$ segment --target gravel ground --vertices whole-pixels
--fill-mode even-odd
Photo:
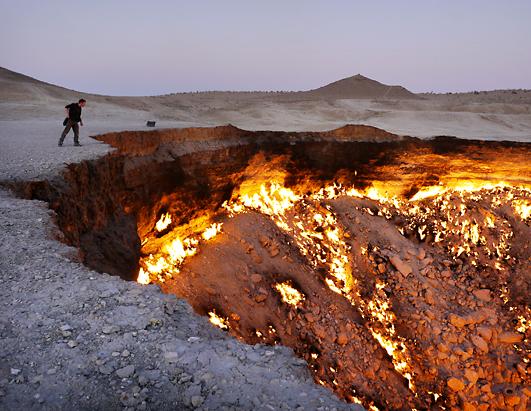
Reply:
[[[0,189],[0,321],[0,409],[12,410],[27,409],[222,409],[363,409],[339,401],[331,392],[313,383],[304,361],[297,359],[289,349],[283,347],[251,346],[240,343],[195,314],[186,302],[164,294],[155,286],[142,286],[90,270],[77,261],[76,250],[58,241],[59,234],[53,223],[54,216],[45,203],[15,198],[4,189]],[[56,121],[38,120],[28,122],[0,121],[0,181],[44,179],[56,176],[66,164],[105,155],[110,147],[85,137],[90,134],[120,129],[134,129],[126,124],[101,123],[82,128],[81,148],[73,148],[71,135],[63,148],[56,147],[61,128]]]

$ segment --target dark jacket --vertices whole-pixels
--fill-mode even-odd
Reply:
[[[81,121],[81,114],[82,110],[81,106],[77,103],[73,103],[66,106],[64,107],[68,109],[69,115],[69,119],[74,122],[76,122],[76,123]]]

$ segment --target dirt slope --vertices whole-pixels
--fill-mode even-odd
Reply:
[[[345,78],[314,90],[309,91],[304,94],[310,98],[323,98],[346,99],[414,99],[419,97],[401,86],[390,86],[357,74],[351,77]]]

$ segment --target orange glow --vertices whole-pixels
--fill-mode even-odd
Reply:
[[[228,330],[230,328],[229,325],[228,319],[218,316],[214,310],[208,313],[209,317],[209,321],[214,325],[224,330]]]
[[[213,238],[220,232],[222,227],[222,223],[214,223],[206,229],[202,234],[202,238],[207,241]]]
[[[288,304],[294,306],[298,306],[305,298],[303,294],[300,291],[293,287],[290,281],[286,281],[284,282],[275,284],[274,288],[280,293],[283,301]]]
[[[161,215],[160,219],[156,223],[155,227],[158,232],[160,232],[164,230],[171,224],[172,220],[172,219],[169,213],[164,213],[166,214]]]
[[[141,267],[138,274],[137,281],[139,283],[145,285],[149,284],[151,281],[149,277],[149,273],[146,271]]]

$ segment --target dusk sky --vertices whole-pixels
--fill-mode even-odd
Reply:
[[[303,90],[313,88],[359,73],[387,84],[399,84],[415,92],[430,91],[461,91],[509,88],[531,88],[531,0],[492,1],[488,0],[337,1],[271,0],[262,2],[246,0],[178,1],[108,1],[0,0],[0,66],[49,82],[82,91],[113,95],[148,95],[197,90]]]

